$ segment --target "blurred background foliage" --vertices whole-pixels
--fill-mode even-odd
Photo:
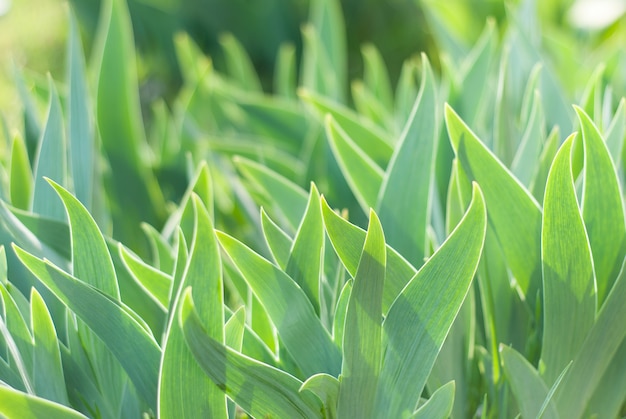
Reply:
[[[170,102],[181,87],[181,77],[174,49],[173,34],[183,31],[189,33],[206,54],[212,57],[217,70],[224,68],[220,44],[223,34],[231,33],[240,41],[252,58],[264,88],[270,91],[274,64],[280,44],[287,42],[295,45],[298,56],[301,52],[301,29],[310,7],[307,0],[128,0],[140,57],[139,68],[143,103],[149,103],[163,97]],[[439,63],[438,48],[442,42],[454,42],[457,48],[468,51],[478,38],[488,17],[495,19],[497,27],[503,32],[507,7],[514,7],[519,1],[483,0],[393,0],[382,2],[375,0],[342,0],[342,6],[345,19],[349,54],[349,79],[360,77],[362,70],[361,45],[372,42],[380,51],[394,84],[405,58],[425,51],[437,69]],[[61,4],[70,2],[79,19],[86,55],[90,55],[102,0],[0,0],[0,110],[15,109],[20,106],[13,88],[13,66],[24,67],[41,74],[50,71],[57,80],[64,67],[64,42],[68,27],[67,16]],[[583,85],[605,50],[615,50],[611,44],[626,40],[626,26],[622,17],[626,2],[622,0],[545,0],[536,2],[542,22],[543,38],[565,87]],[[608,74],[617,77],[611,84],[624,88],[626,76],[611,72],[611,68],[620,68],[624,57],[603,57],[608,63]],[[597,50],[585,63],[572,62],[584,55],[567,51],[581,49]],[[585,5],[597,10],[614,10],[606,16],[589,12]],[[444,39],[438,25],[445,25],[445,31],[456,39]],[[583,20],[573,15],[577,6]],[[596,24],[589,24],[588,19],[595,19]]]

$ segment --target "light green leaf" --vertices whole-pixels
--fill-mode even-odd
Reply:
[[[395,129],[393,117],[390,112],[391,108],[386,108],[379,100],[369,87],[359,80],[356,80],[351,83],[351,91],[354,104],[357,112],[368,120],[385,130],[392,131]]]
[[[334,318],[332,332],[333,340],[340,350],[343,346],[343,341],[345,326],[345,320],[352,287],[352,281],[347,281],[344,285],[338,298],[334,314]]]
[[[10,181],[10,194],[11,204],[17,208],[24,210],[29,210],[32,198],[33,181],[27,149],[23,139],[19,136],[15,136],[13,141],[11,150]]]
[[[186,343],[181,329],[175,315],[171,315],[166,332],[159,376],[159,416],[165,418],[186,417],[226,417],[226,399],[221,390],[211,383],[205,373],[193,360],[193,355]],[[189,205],[193,205],[194,219],[194,229],[189,258],[178,289],[173,290],[173,298],[177,299],[172,308],[173,313],[178,313],[183,288],[193,286],[200,298],[199,303],[203,324],[208,328],[204,331],[214,341],[220,344],[224,343],[224,324],[222,268],[217,242],[209,214],[198,196],[193,194]]]
[[[352,224],[333,211],[326,201],[322,198],[322,209],[326,231],[335,250],[345,268],[352,276],[356,275],[357,268],[365,240],[366,232],[360,228]],[[416,269],[392,248],[387,245],[387,265],[383,298],[383,313],[386,314],[390,306],[407,283],[416,274]]]
[[[541,246],[541,210],[537,202],[508,170],[480,141],[470,129],[448,105],[446,105],[445,118],[451,143],[462,167],[471,180],[478,181],[484,193],[486,205],[489,209],[489,219],[500,242],[509,267],[519,286],[526,297],[526,301],[533,307],[541,284],[540,250]]]
[[[455,390],[455,382],[451,381],[441,387],[434,392],[425,404],[420,407],[412,416],[412,419],[432,419],[436,418],[445,419],[449,418],[452,412],[454,402]]]
[[[69,227],[65,221],[62,222],[57,220],[44,217],[29,211],[25,211],[7,206],[6,207],[19,221],[25,227],[33,233],[35,237],[48,246],[58,254],[67,260],[71,260],[71,243]]]
[[[326,133],[332,149],[344,176],[356,198],[364,212],[375,206],[380,187],[382,183],[384,172],[352,139],[333,118],[328,114],[325,121]]]
[[[393,96],[388,72],[384,61],[379,51],[374,44],[366,44],[361,47],[361,52],[363,59],[363,81],[368,90],[372,93],[382,106],[389,111],[393,109]]]
[[[478,265],[486,232],[486,214],[485,203],[480,188],[474,183],[472,200],[465,215],[453,232],[400,293],[391,306],[383,324],[383,361],[376,401],[376,414],[389,417],[400,417],[404,414],[413,413],[429,374],[451,326],[465,298]]]
[[[341,126],[356,143],[360,149],[364,151],[376,164],[385,168],[393,153],[392,141],[387,134],[369,120],[361,117],[353,111],[342,105],[327,98],[305,89],[300,89],[298,92],[299,97],[306,103],[310,105],[321,121],[325,119],[327,114],[330,114],[340,127]]]
[[[387,242],[416,267],[422,266],[426,252],[426,232],[430,224],[431,190],[438,139],[439,114],[436,110],[438,106],[434,76],[426,56],[422,55],[423,70],[421,87],[406,124],[385,174],[382,185],[378,193],[377,206],[379,215],[385,231]]]
[[[5,386],[0,386],[0,414],[5,417],[11,419],[15,418],[26,419],[36,419],[40,418],[59,419],[84,419],[88,418],[81,413],[67,407],[48,400],[21,392]]]
[[[255,70],[251,60],[247,53],[239,41],[231,34],[225,34],[220,37],[219,42],[224,54],[227,75],[235,81],[240,88],[250,92],[262,92],[261,83]]]
[[[48,177],[63,185],[67,184],[67,146],[64,131],[60,102],[53,80],[49,75],[49,85],[50,95],[47,121],[40,140],[34,167],[34,185],[32,205],[33,212],[54,219],[64,221],[65,217],[63,207],[45,181],[43,177]]]
[[[278,266],[285,270],[289,259],[293,241],[267,214],[263,208],[261,208],[261,223],[263,234],[271,254]]]
[[[538,91],[534,93],[530,113],[523,136],[519,145],[511,166],[511,171],[520,182],[526,186],[530,185],[533,175],[537,168],[536,162],[540,156],[545,136],[544,129],[545,122],[544,120],[541,97]]]
[[[581,417],[595,389],[610,365],[615,355],[626,337],[626,328],[623,321],[626,317],[626,271],[623,264],[620,273],[597,316],[594,324],[577,354],[572,365],[557,392],[555,397],[561,418],[576,418]]]
[[[542,406],[548,395],[549,390],[537,371],[524,357],[512,348],[502,345],[500,349],[505,374],[523,418],[537,418]],[[543,419],[555,419],[559,417],[554,402],[550,401],[543,415]]]
[[[32,377],[35,394],[40,397],[65,405],[69,404],[65,386],[65,381],[63,372],[60,352],[55,327],[49,312],[43,299],[39,293],[33,288],[31,294],[31,328],[33,332],[33,358]]]
[[[153,266],[163,272],[173,274],[175,261],[174,260],[174,250],[161,233],[149,224],[143,223],[141,227],[150,243],[151,251],[153,258]]]
[[[245,307],[241,306],[234,312],[226,322],[224,326],[225,336],[225,345],[237,351],[241,352],[245,330]]]
[[[171,291],[172,279],[170,276],[147,264],[120,243],[118,247],[119,251],[119,255],[125,266],[133,278],[148,294],[152,298],[165,310],[169,303],[169,299]]]
[[[370,219],[366,238],[350,295],[345,320],[343,339],[343,360],[337,409],[338,417],[367,417],[373,411],[381,366],[382,352],[382,297],[385,277],[386,257],[385,239],[380,221],[374,212],[370,210]]]
[[[288,275],[237,240],[221,232],[217,232],[219,241],[224,249],[243,276],[253,292],[259,300],[277,329],[280,337],[286,348],[293,357],[306,377],[318,373],[328,373],[332,375],[338,375],[340,370],[341,358],[339,351],[315,314],[314,308],[304,292]]]
[[[152,336],[148,334],[145,328],[129,313],[127,308],[92,286],[79,280],[60,270],[49,262],[36,258],[18,247],[12,246],[18,257],[25,266],[70,309],[75,312],[77,316],[89,326],[115,356],[135,385],[139,394],[149,406],[155,406],[157,391],[158,369],[160,354],[160,349]]]
[[[622,202],[618,176],[607,147],[600,133],[589,117],[581,108],[575,107],[582,129],[582,137],[584,148],[584,176],[582,206],[583,217],[591,248],[596,279],[597,289],[597,305],[601,306],[612,287],[626,253],[626,225],[624,219],[624,208]]]
[[[25,389],[30,393],[34,392],[32,380],[33,352],[33,339],[27,325],[26,321],[20,312],[14,300],[4,286],[0,286],[0,291],[2,298],[5,315],[4,319],[1,319],[2,333],[7,350],[8,360],[11,367],[19,376]]]
[[[311,189],[306,210],[294,239],[285,271],[302,289],[319,315],[320,309],[320,279],[322,272],[322,257],[324,245],[324,232],[319,193],[314,183],[311,183]]]
[[[289,374],[247,357],[225,346],[209,336],[205,330],[195,308],[191,295],[191,289],[187,288],[182,296],[179,321],[188,345],[196,360],[213,382],[249,414],[256,417],[265,417],[294,418],[298,417],[321,418],[321,403],[314,395],[299,392],[302,382]]]
[[[582,217],[579,210],[572,177],[571,158],[572,145],[576,135],[571,135],[561,147],[555,158],[551,168],[546,187],[542,231],[542,259],[544,292],[543,297],[544,303],[543,342],[541,360],[546,369],[541,372],[545,383],[552,383],[563,369],[576,355],[595,319],[596,307],[596,288],[590,247]]]
[[[297,83],[296,66],[296,50],[293,44],[289,43],[282,44],[278,51],[275,67],[273,83],[274,91],[279,95],[289,98],[296,99],[296,87]]]
[[[609,150],[615,166],[618,167],[620,166],[622,151],[624,149],[624,145],[626,129],[626,99],[622,98],[620,101],[614,117],[608,129],[605,131],[606,145]]]
[[[551,164],[558,150],[560,138],[560,132],[557,126],[550,133],[544,143],[542,152],[541,152],[537,169],[529,188],[533,195],[541,206],[543,203],[546,182]]]
[[[328,374],[317,374],[310,377],[304,382],[299,390],[300,392],[309,391],[316,395],[323,403],[323,408],[325,412],[325,418],[330,419],[334,419],[338,418],[337,411],[337,402],[340,389],[340,383],[338,379]]]
[[[395,93],[395,107],[396,125],[399,127],[403,127],[409,118],[415,103],[415,99],[418,95],[419,87],[417,83],[417,77],[419,74],[419,62],[417,58],[409,58],[403,64],[400,73]]]

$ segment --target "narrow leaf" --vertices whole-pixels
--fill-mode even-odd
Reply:
[[[32,395],[27,394],[5,386],[0,386],[0,414],[5,417],[10,418],[33,419],[43,418],[56,419],[85,419],[88,418],[79,412],[57,403]]]
[[[425,404],[420,407],[412,416],[412,419],[434,419],[436,418],[445,419],[450,417],[454,403],[455,389],[455,382],[451,381],[441,387],[434,392]]]

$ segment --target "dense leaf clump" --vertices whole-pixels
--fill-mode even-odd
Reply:
[[[585,60],[581,55],[554,54],[532,0],[509,7],[500,29],[490,20],[472,48],[459,42],[452,15],[436,1],[422,4],[440,49],[437,57],[418,56],[406,59],[394,90],[382,56],[373,45],[363,46],[363,77],[348,84],[346,39],[339,1],[311,0],[310,22],[303,26],[301,61],[292,46],[285,45],[277,56],[273,93],[266,91],[246,51],[232,35],[221,42],[227,71],[218,72],[190,39],[182,34],[174,40],[184,85],[172,104],[158,103],[142,113],[131,23],[125,0],[104,1],[92,60],[87,66],[73,15],[67,50],[67,76],[63,83],[18,72],[16,79],[24,104],[24,130],[13,135],[0,166],[0,415],[12,418],[36,417],[291,418],[480,417],[611,418],[621,416],[626,400],[626,228],[623,199],[626,124],[625,89],[619,78],[626,61],[610,35],[593,39],[605,48],[591,50],[608,63],[588,72],[586,85],[567,85],[557,60]],[[44,117],[36,109],[43,96],[47,111]],[[571,40],[582,34],[563,31]]]

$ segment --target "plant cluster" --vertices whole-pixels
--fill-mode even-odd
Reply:
[[[406,60],[394,91],[379,51],[372,45],[363,46],[364,77],[348,85],[345,34],[338,0],[311,1],[310,23],[303,27],[302,62],[291,45],[279,50],[272,94],[266,93],[243,46],[231,35],[222,40],[226,71],[218,72],[186,35],[177,37],[174,44],[185,83],[170,108],[161,102],[142,115],[131,23],[125,0],[104,1],[93,60],[87,66],[73,16],[67,48],[67,76],[64,84],[21,73],[16,80],[24,105],[24,131],[14,134],[0,165],[0,416],[12,418],[208,417],[349,418],[542,417],[546,418],[619,417],[626,400],[626,229],[623,200],[626,123],[626,102],[617,77],[624,53],[604,50],[606,63],[595,70],[573,108],[556,66],[550,65],[532,0],[508,10],[508,24],[501,30],[490,20],[472,49],[466,52],[447,29],[442,9],[432,5],[429,13],[442,46],[439,73],[424,55]],[[41,94],[47,99],[44,120],[37,110]]]

